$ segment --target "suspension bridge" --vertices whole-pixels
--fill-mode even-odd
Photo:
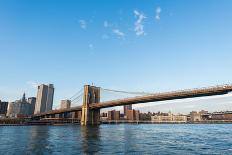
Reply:
[[[217,86],[200,88],[183,90],[158,93],[134,92],[123,91],[119,90],[106,89],[94,86],[86,85],[80,90],[70,98],[72,105],[72,107],[68,109],[60,109],[38,114],[32,116],[32,118],[38,120],[46,118],[66,118],[72,114],[75,118],[79,119],[82,125],[95,124],[99,124],[100,120],[100,109],[105,108],[134,104],[153,102],[162,101],[191,98],[209,96],[226,94],[232,91],[232,85],[226,85],[219,85]],[[102,92],[126,94],[130,96],[135,94],[135,97],[129,97],[118,99],[113,99],[106,101],[100,101]]]

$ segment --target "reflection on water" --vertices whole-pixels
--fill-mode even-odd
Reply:
[[[93,154],[99,152],[99,150],[101,145],[99,135],[100,137],[99,126],[81,126],[81,130],[82,144],[82,149],[83,153],[89,154]]]
[[[171,124],[167,125],[158,125],[150,124],[138,125],[123,124],[119,125],[106,125],[82,127],[78,125],[62,126],[10,126],[0,127],[0,154],[45,154],[104,154],[232,154],[232,125],[228,124],[222,125],[224,124],[218,125],[214,124],[208,125],[175,125]]]
[[[48,126],[44,126],[42,129],[40,126],[34,126],[28,131],[28,135],[30,135],[27,142],[27,148],[28,152],[32,152],[33,150],[33,153],[38,154],[41,152],[47,153],[51,153],[47,147],[49,144],[48,140],[49,138],[49,128]]]

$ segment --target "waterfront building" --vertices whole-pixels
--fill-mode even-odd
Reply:
[[[22,117],[27,117],[33,114],[33,109],[34,111],[33,106],[34,108],[33,104],[34,100],[35,99],[29,98],[31,103],[29,103],[26,99],[25,94],[24,92],[22,99],[20,100],[16,100],[15,102],[11,102],[8,104],[7,115],[9,117],[13,117],[17,118]]]
[[[114,120],[120,120],[120,111],[115,111],[114,116]]]
[[[208,114],[208,111],[201,110],[200,112],[194,111],[190,112],[190,121],[192,122],[196,122],[204,120],[203,117],[204,115]]]
[[[60,109],[70,109],[71,105],[71,100],[61,100],[60,107]]]
[[[151,121],[151,117],[153,115],[150,113],[140,113],[139,116],[139,120],[146,121]]]
[[[31,106],[30,105],[29,115],[33,115],[34,113],[36,101],[36,98],[34,97],[30,97],[28,98],[28,102]]]
[[[132,110],[132,105],[125,105],[123,106],[124,110],[124,117],[127,118],[127,110]]]
[[[135,120],[138,121],[139,119],[139,110],[135,110],[134,109],[130,110],[127,110],[127,120],[133,120],[131,121]]]
[[[108,116],[108,120],[120,120],[120,111],[112,110],[113,111],[108,111],[108,115],[106,116]]]
[[[101,121],[105,121],[108,120],[107,113],[104,113],[104,112],[100,114],[100,119]]]
[[[169,113],[158,115],[151,116],[151,120],[152,122],[163,123],[179,122],[186,123],[187,121],[187,116],[183,115],[174,115],[169,112]]]
[[[8,102],[2,102],[0,99],[0,115],[2,116],[6,115],[7,112]]]
[[[83,111],[74,111],[76,112],[72,112],[70,115],[71,118],[75,118],[76,119],[81,120],[82,112]]]
[[[43,85],[38,86],[37,96],[35,108],[34,114],[42,113],[43,112],[47,112],[52,110],[53,102],[54,92],[54,88],[53,84],[49,84],[47,85],[41,84]]]
[[[232,120],[232,111],[227,111],[225,112],[216,112],[212,113],[210,119],[213,120]]]

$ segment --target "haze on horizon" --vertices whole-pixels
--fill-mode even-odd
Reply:
[[[232,72],[230,72],[232,65],[232,43],[232,12],[231,8],[232,0],[214,0],[196,1],[190,0],[177,3],[171,0],[163,1],[156,0],[152,1],[136,0],[132,1],[116,0],[101,0],[102,3],[88,0],[72,1],[59,0],[57,1],[1,0],[0,5],[0,69],[1,73],[0,88],[0,100],[13,101],[20,98],[25,91],[28,96],[36,96],[36,85],[44,83],[53,83],[55,87],[55,94],[54,107],[58,106],[61,99],[68,99],[86,84],[92,84],[105,88],[133,91],[160,92],[208,86],[213,86],[219,84],[232,83]],[[232,110],[232,98],[230,94],[220,97],[193,100],[172,101],[143,105],[151,106],[151,109],[186,113],[191,109],[212,111],[217,110]],[[135,105],[139,107],[144,106],[142,105]]]

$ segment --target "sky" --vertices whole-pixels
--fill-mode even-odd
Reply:
[[[226,0],[164,0],[84,0],[32,0],[0,0],[0,7],[0,100],[13,101],[20,98],[24,92],[28,96],[36,96],[36,85],[44,83],[53,83],[55,87],[54,107],[58,106],[60,100],[69,98],[86,84],[94,84],[98,87],[131,91],[160,92],[217,85],[232,82],[231,62],[232,52],[232,0]],[[177,105],[168,102],[171,108],[164,103],[152,107],[157,110],[161,109],[172,110],[179,107],[178,112],[186,112],[186,108],[180,108],[181,103],[189,107],[203,101],[190,101],[183,100]],[[206,101],[214,104],[213,108],[205,106],[200,108],[224,110],[226,106],[232,110],[232,103],[226,95],[225,99]]]

